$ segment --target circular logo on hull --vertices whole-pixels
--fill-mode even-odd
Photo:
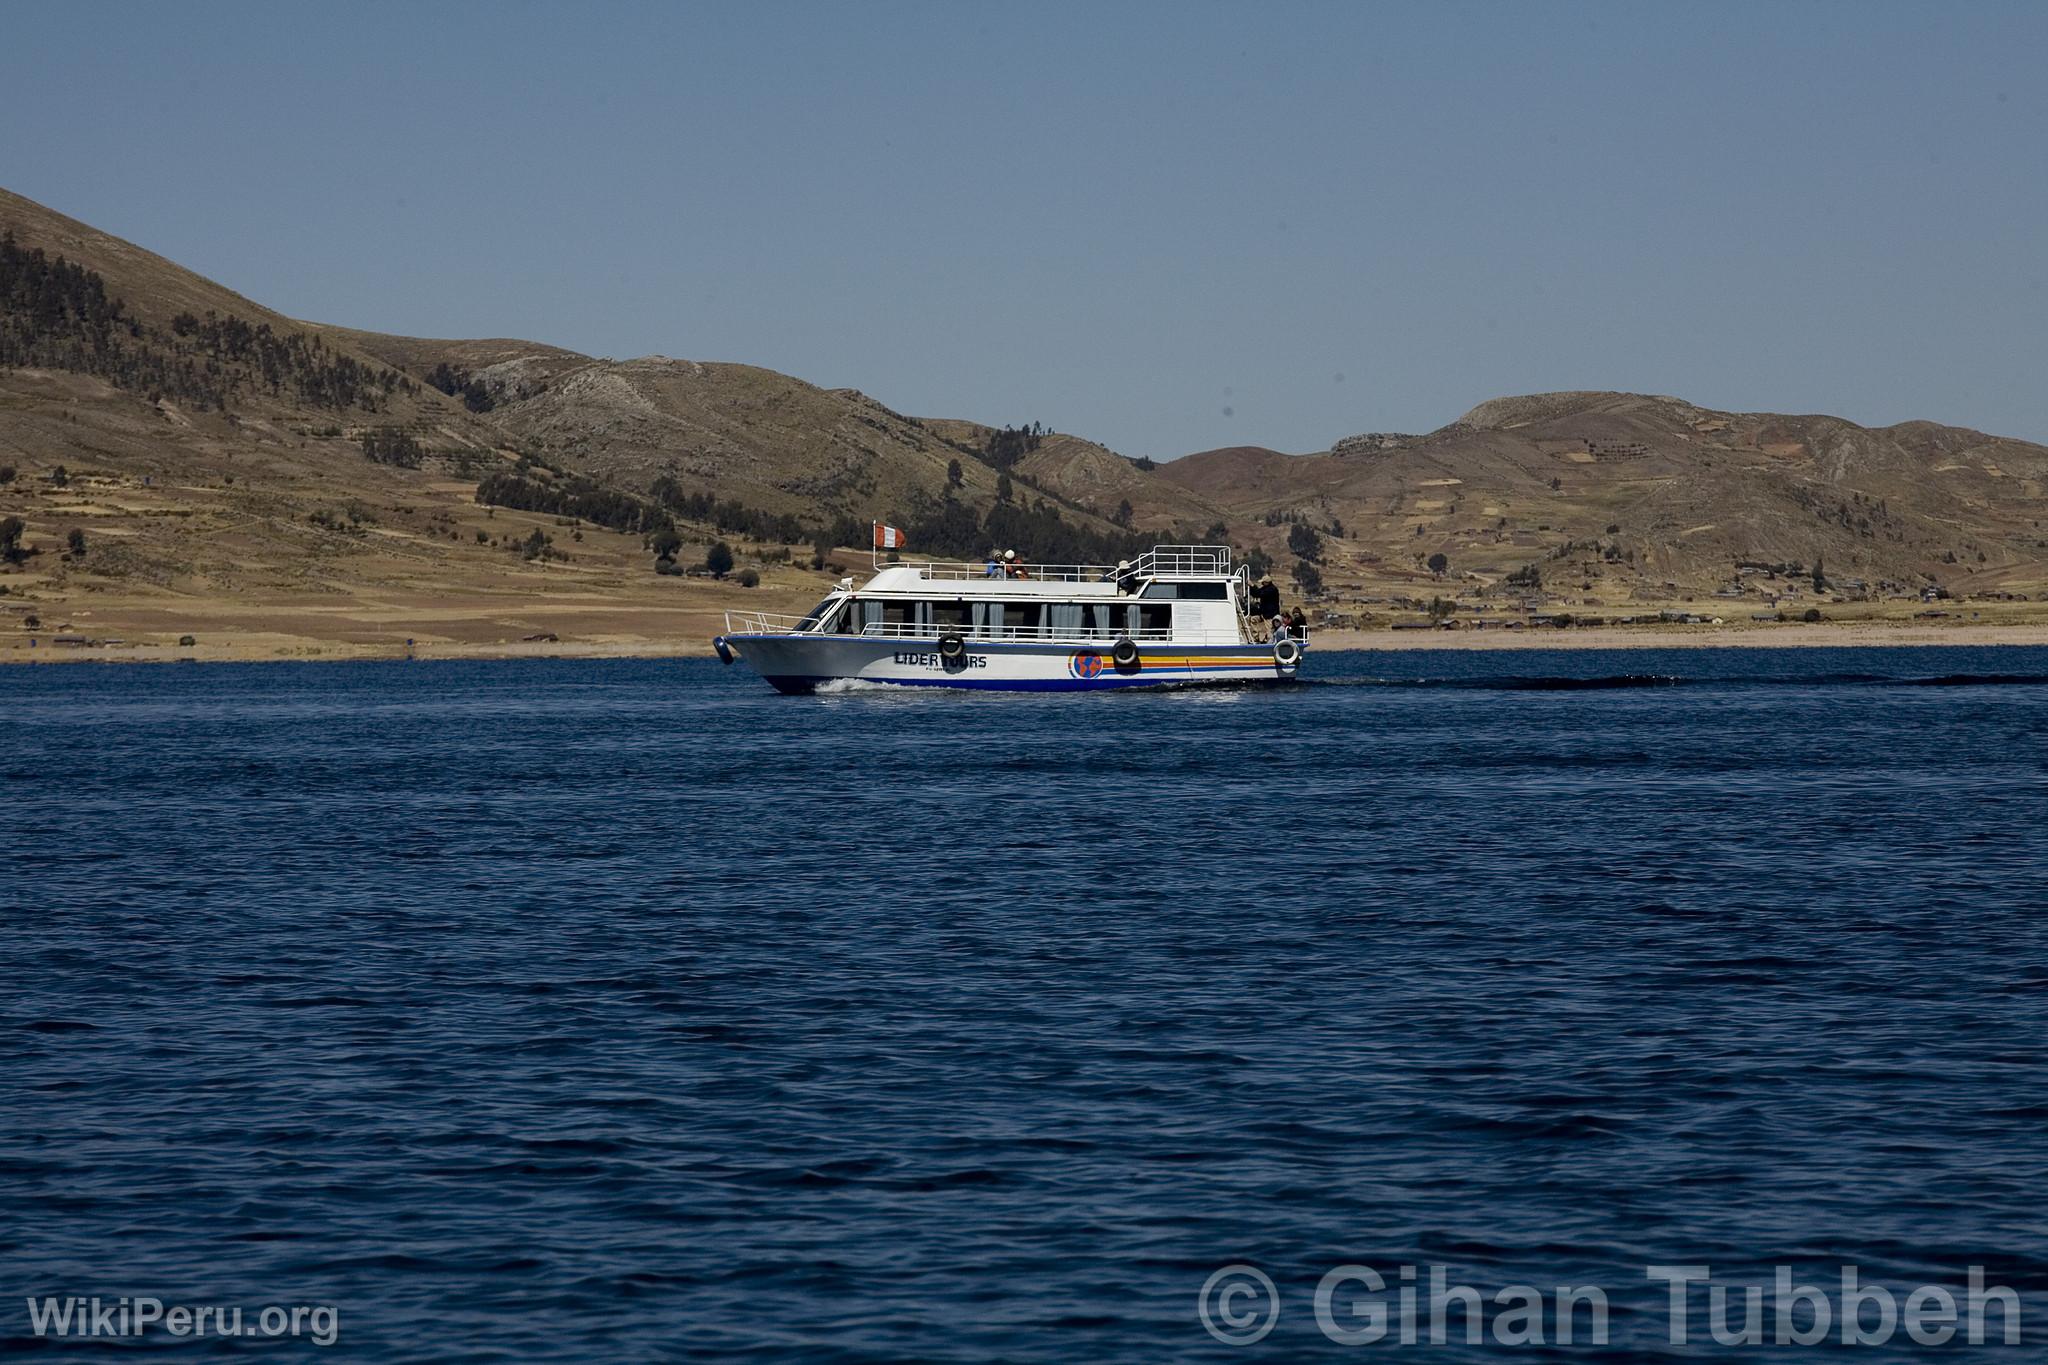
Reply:
[[[1103,657],[1097,653],[1084,651],[1075,653],[1070,659],[1070,673],[1077,678],[1088,680],[1098,677],[1105,667]]]

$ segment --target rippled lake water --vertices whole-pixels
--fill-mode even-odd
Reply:
[[[1898,1284],[1960,1284],[1970,1264],[2024,1295],[2030,1343],[2048,1339],[2048,768],[2048,650],[1912,650],[1347,653],[1313,658],[1316,685],[1253,693],[1002,696],[916,692],[780,698],[744,671],[696,661],[19,668],[0,673],[0,765],[6,776],[0,1036],[0,1341],[27,1342],[26,1295],[152,1295],[171,1303],[337,1305],[341,1354],[369,1359],[1280,1359],[1329,1350],[1310,1301],[1332,1265],[1442,1265],[1474,1286],[1602,1284],[1614,1295],[1614,1354],[1669,1352],[1654,1264],[1695,1263],[1765,1283],[1778,1263]],[[1218,1345],[1197,1317],[1210,1273],[1241,1261],[1274,1279],[1282,1313],[1258,1347]],[[1471,1360],[1499,1349],[1448,1345],[1421,1358]]]

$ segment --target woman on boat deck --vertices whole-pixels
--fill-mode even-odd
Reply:
[[[1016,550],[1012,549],[1004,552],[1004,566],[1010,578],[1017,579],[1028,579],[1030,575],[1024,562],[1018,559]]]
[[[1305,642],[1308,638],[1307,619],[1302,608],[1298,605],[1288,617],[1288,624],[1294,639]]]
[[[993,579],[1003,577],[1004,572],[1001,558],[998,551],[992,548],[987,555],[985,567],[985,578]]]

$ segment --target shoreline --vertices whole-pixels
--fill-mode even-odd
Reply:
[[[1311,650],[1363,652],[1796,648],[2048,647],[2048,623],[1924,625],[1855,622],[1742,627],[1672,626],[1505,630],[1311,631]],[[32,650],[22,641],[0,649],[0,665],[235,663],[239,664],[538,659],[686,659],[715,657],[707,639],[661,640],[619,637],[545,642],[467,642],[423,640],[410,647],[400,642],[333,641],[232,636],[193,646],[132,644],[110,647],[40,645]]]

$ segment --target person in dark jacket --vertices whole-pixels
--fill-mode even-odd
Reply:
[[[1303,610],[1298,605],[1287,618],[1293,638],[1304,643],[1308,639],[1307,628],[1308,622]]]
[[[1257,613],[1260,617],[1269,621],[1280,614],[1279,607],[1279,589],[1268,576],[1261,579],[1256,590]]]

